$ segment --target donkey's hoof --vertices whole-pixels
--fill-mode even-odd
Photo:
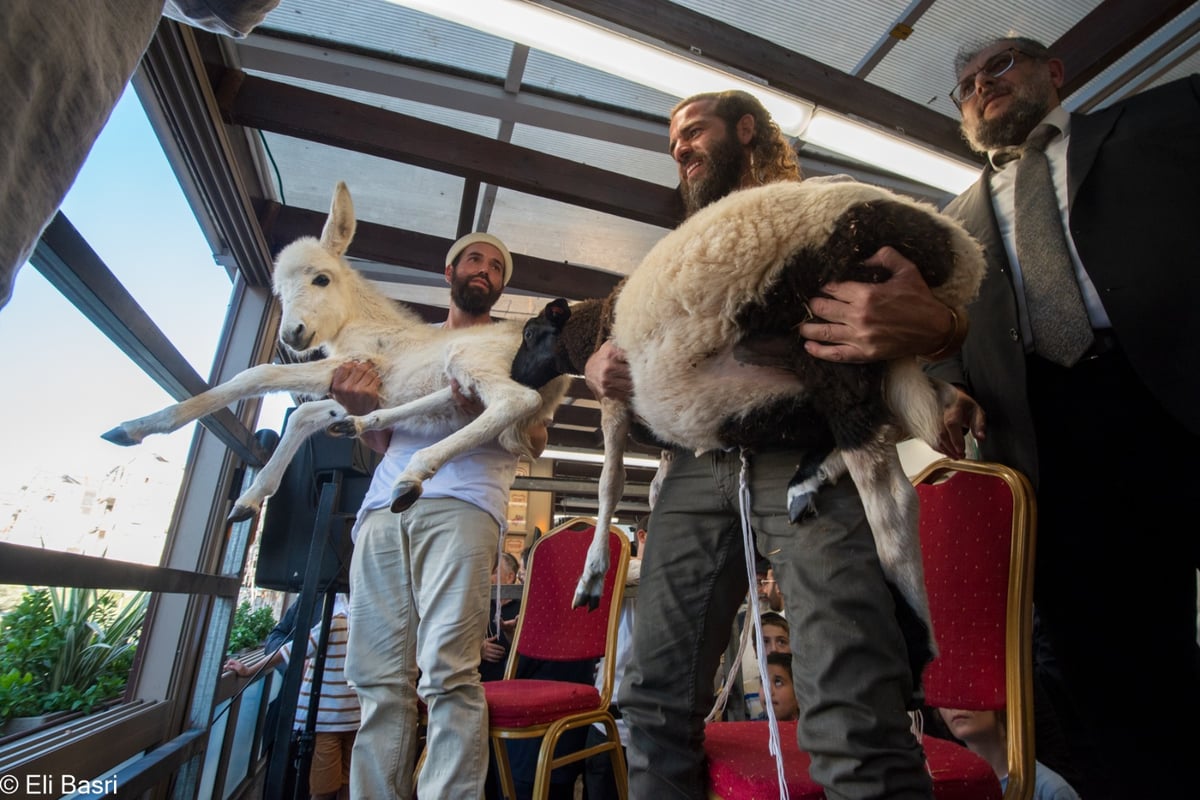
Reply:
[[[326,429],[327,434],[335,437],[352,438],[358,436],[358,431],[353,421],[349,419],[342,419],[330,424]]]
[[[232,523],[241,522],[252,518],[257,513],[258,509],[248,505],[236,504],[227,517],[227,522]]]
[[[391,509],[394,513],[399,513],[407,509],[413,505],[420,496],[422,491],[420,483],[413,481],[406,481],[397,484],[393,489]]]
[[[131,446],[139,444],[141,440],[133,437],[127,432],[123,426],[117,426],[100,435],[102,438],[112,443],[122,446]]]

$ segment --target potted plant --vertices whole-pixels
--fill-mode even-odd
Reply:
[[[3,734],[11,734],[15,728],[36,726],[44,717],[60,712],[90,713],[97,705],[118,697],[125,688],[149,598],[143,591],[123,599],[118,593],[75,588],[28,588],[17,605],[0,619],[0,719]],[[13,720],[25,720],[14,725]]]
[[[270,608],[265,606],[253,611],[250,602],[244,601],[236,608],[227,649],[230,654],[236,654],[261,645],[276,623]]]

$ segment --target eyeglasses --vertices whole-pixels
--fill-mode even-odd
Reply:
[[[949,92],[949,97],[958,109],[975,96],[978,76],[984,74],[991,78],[999,78],[1007,72],[1014,66],[1017,55],[1028,55],[1015,48],[1008,49],[992,57],[980,69],[961,79],[959,83]]]
[[[764,587],[775,584],[777,582],[773,579],[759,579],[757,582],[759,587]]]

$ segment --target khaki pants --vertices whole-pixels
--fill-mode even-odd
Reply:
[[[432,754],[421,771],[418,793],[421,798],[482,798],[488,759],[486,702],[478,670],[487,623],[491,563],[497,547],[499,527],[492,517],[472,504],[450,498],[424,498],[399,516],[384,508],[367,514],[359,530],[350,572],[351,623],[345,674],[359,696],[362,718],[351,767],[352,795],[358,800],[385,800],[413,796],[412,773],[415,765],[418,692],[428,707],[427,747]]]

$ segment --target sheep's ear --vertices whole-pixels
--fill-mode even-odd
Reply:
[[[570,317],[571,313],[568,302],[564,299],[558,298],[547,304],[542,313],[543,316],[560,330]]]
[[[346,182],[339,181],[335,188],[330,213],[322,232],[320,242],[322,246],[336,256],[340,256],[345,253],[355,233],[356,225],[353,205]]]

